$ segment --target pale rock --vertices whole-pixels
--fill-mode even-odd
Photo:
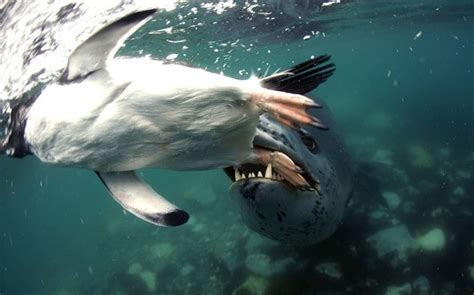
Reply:
[[[431,217],[436,218],[441,216],[452,215],[450,211],[447,209],[442,207],[438,207],[431,212]]]
[[[338,265],[336,263],[332,263],[331,262],[327,263],[322,263],[316,266],[315,269],[319,272],[328,276],[335,279],[339,279],[342,278],[342,274],[340,270]]]
[[[383,198],[384,198],[389,209],[393,210],[397,209],[401,202],[401,200],[398,194],[394,192],[388,191],[383,191],[382,194]]]
[[[468,171],[461,170],[457,172],[457,176],[459,176],[461,178],[466,179],[466,180],[471,178],[471,173]]]
[[[369,213],[369,222],[374,225],[378,225],[382,223],[382,222],[386,222],[390,217],[389,213],[386,211],[387,209],[383,207],[378,207],[377,209]]]
[[[393,164],[393,152],[389,150],[385,149],[380,149],[376,151],[372,159],[375,162],[389,166],[392,166]]]
[[[131,275],[137,274],[141,272],[142,272],[143,268],[141,264],[136,262],[134,263],[132,263],[129,267],[127,273]]]
[[[379,258],[381,259],[385,256],[390,253],[395,253],[397,261],[393,261],[393,264],[398,265],[402,263],[406,262],[407,256],[409,251],[417,249],[418,247],[416,240],[411,236],[408,230],[405,225],[398,225],[390,228],[383,229],[370,236],[366,240],[370,246],[375,249]]]
[[[453,195],[456,196],[464,196],[466,194],[464,188],[463,188],[459,186],[458,186],[454,189],[453,190]]]
[[[407,295],[411,294],[412,290],[411,285],[408,283],[405,284],[401,286],[389,286],[386,291],[385,294],[386,295]]]
[[[154,245],[150,248],[151,256],[153,258],[161,258],[166,257],[170,255],[174,252],[174,247],[171,243],[165,242],[161,242],[163,243],[158,243]]]
[[[182,269],[181,267],[180,274],[180,275],[185,276],[189,275],[190,273],[194,271],[194,266],[193,266],[190,264],[186,264]]]
[[[423,147],[415,144],[416,145],[411,145],[408,150],[408,154],[409,153],[411,157],[410,162],[414,167],[421,168],[429,168],[433,167],[434,163],[434,161],[430,153]]]
[[[430,288],[430,283],[428,279],[425,276],[421,275],[423,276],[419,276],[412,284],[414,291],[421,295],[429,294]]]
[[[431,230],[417,239],[419,246],[425,250],[430,251],[437,251],[443,249],[445,245],[446,241],[444,232],[440,229],[436,228]]]
[[[252,275],[249,275],[243,283],[233,290],[232,295],[239,295],[243,294],[252,295],[263,295],[269,283],[266,279]]]
[[[281,275],[287,271],[290,267],[294,267],[296,265],[296,261],[293,258],[289,257],[273,260],[267,255],[262,253],[255,253],[247,256],[245,263],[246,267],[248,270],[265,278],[270,278]]]
[[[140,277],[145,284],[147,288],[150,292],[152,292],[156,291],[156,275],[152,272],[148,271],[144,271],[140,273]]]

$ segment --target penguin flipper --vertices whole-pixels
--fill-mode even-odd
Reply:
[[[189,218],[189,214],[178,208],[157,193],[148,185],[137,176],[134,171],[125,171],[123,172],[96,172],[99,177],[111,195],[124,209],[138,217],[150,223],[160,226],[177,226],[186,223]]]
[[[96,71],[105,67],[107,60],[113,57],[125,40],[151,18],[158,9],[151,9],[149,10],[139,11],[128,15],[113,22],[107,25],[95,33],[73,51],[69,58],[67,67],[60,80],[63,83],[86,76],[90,73]]]

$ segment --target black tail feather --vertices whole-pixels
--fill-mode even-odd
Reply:
[[[313,67],[321,64],[326,62],[330,60],[330,56],[328,55],[322,55],[315,58],[299,64],[286,70],[288,72],[292,72],[293,74],[297,74],[301,72],[303,72]]]
[[[298,94],[304,94],[313,90],[332,76],[335,70],[335,63],[327,63],[330,59],[330,55],[322,55],[313,59],[306,61],[279,73],[261,79],[261,85],[266,88],[276,90]]]

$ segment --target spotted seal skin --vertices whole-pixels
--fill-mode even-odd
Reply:
[[[329,129],[325,130],[309,127],[290,128],[279,123],[266,115],[261,115],[257,135],[254,141],[254,146],[284,153],[292,159],[301,169],[301,174],[312,187],[306,188],[297,188],[293,186],[267,166],[251,165],[245,164],[237,167],[227,168],[226,172],[234,182],[230,187],[230,194],[233,201],[237,204],[243,220],[248,227],[261,234],[275,240],[294,245],[307,245],[314,244],[328,237],[335,232],[341,222],[345,208],[350,196],[352,175],[350,161],[345,145],[336,132],[332,118],[326,105],[322,109],[312,110],[312,115],[319,118]],[[285,87],[295,86],[292,92],[305,92],[313,89],[325,80],[313,81],[305,85],[300,77]],[[277,89],[283,88],[278,82],[272,86]]]

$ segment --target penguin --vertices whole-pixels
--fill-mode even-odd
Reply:
[[[132,13],[102,27],[73,51],[63,73],[58,80],[46,86],[37,97],[17,105],[11,112],[10,133],[0,147],[8,156],[21,157],[31,154],[46,164],[89,169],[95,171],[114,199],[125,209],[143,220],[159,226],[176,226],[187,222],[189,215],[165,199],[139,178],[134,171],[143,168],[160,168],[178,170],[195,170],[227,167],[254,161],[271,161],[265,152],[254,148],[252,144],[261,114],[267,113],[280,122],[291,127],[303,124],[321,127],[319,120],[308,113],[307,108],[320,107],[306,96],[268,89],[256,78],[240,80],[182,64],[145,57],[115,57],[116,53],[126,39],[154,16],[158,10],[152,9]],[[272,157],[274,170],[288,173],[298,171],[299,167],[288,158]]]

